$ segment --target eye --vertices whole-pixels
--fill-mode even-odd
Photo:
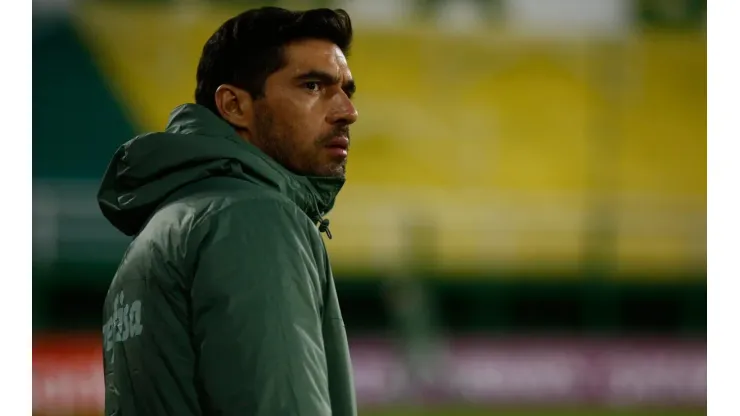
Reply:
[[[320,85],[318,82],[314,81],[311,81],[304,83],[304,87],[310,91],[315,92],[319,91],[320,89]]]

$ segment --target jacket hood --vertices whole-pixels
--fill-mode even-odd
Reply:
[[[333,208],[336,197],[344,183],[344,178],[311,177],[294,174],[239,136],[231,126],[204,107],[194,104],[184,104],[173,110],[164,132],[141,135],[120,146],[115,153],[104,175],[97,197],[102,214],[118,229],[128,236],[137,234],[157,208],[174,192],[186,185],[212,177],[232,177],[259,183],[279,191],[293,201],[316,223]]]

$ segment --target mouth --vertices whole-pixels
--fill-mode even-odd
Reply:
[[[326,143],[325,147],[331,156],[337,158],[342,159],[348,157],[349,139],[345,136],[338,136],[333,138],[333,139]]]
[[[334,148],[339,149],[348,150],[349,146],[349,139],[345,136],[338,136],[327,142],[326,147],[329,148]]]

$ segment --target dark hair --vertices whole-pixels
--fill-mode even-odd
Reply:
[[[232,84],[247,91],[253,98],[258,99],[264,95],[264,84],[269,75],[279,70],[286,64],[283,53],[285,45],[294,41],[306,39],[319,39],[331,41],[348,55],[353,33],[350,18],[346,11],[339,9],[334,10],[325,8],[302,11],[292,11],[276,7],[264,7],[246,11],[226,21],[206,42],[197,68],[195,98],[196,103],[205,106],[219,116],[215,103],[215,91],[221,84]]]

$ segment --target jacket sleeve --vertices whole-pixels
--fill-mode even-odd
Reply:
[[[198,360],[197,369],[202,396],[201,403],[206,414],[233,415],[303,415],[318,416],[331,414],[326,363],[321,324],[322,285],[307,233],[310,223],[297,208],[280,201],[250,201],[248,206],[232,206],[204,221],[207,233],[200,246],[191,292],[194,345]]]

